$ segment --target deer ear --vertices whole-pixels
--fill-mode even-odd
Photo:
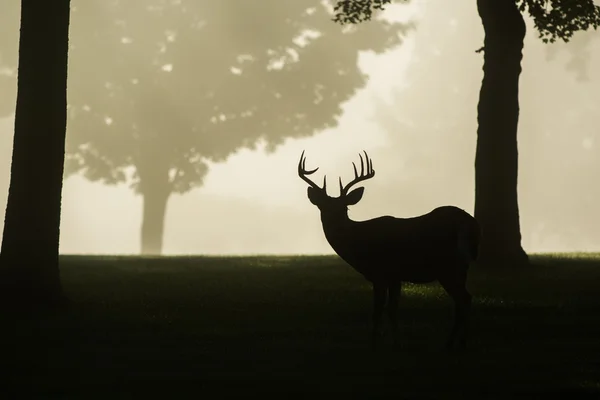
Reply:
[[[348,206],[357,204],[361,199],[364,193],[364,187],[360,187],[352,191],[348,194],[347,194],[345,198],[345,202]]]
[[[314,188],[310,186],[309,186],[307,190],[307,194],[310,201],[313,205],[318,205],[318,203],[320,192]]]

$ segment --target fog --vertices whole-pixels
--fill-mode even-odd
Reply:
[[[320,168],[314,179],[318,183],[326,173],[333,195],[337,195],[337,176],[347,181],[360,151],[366,150],[373,161],[377,176],[364,184],[365,194],[361,202],[349,209],[351,218],[361,220],[385,214],[406,217],[424,213],[439,205],[454,204],[473,212],[476,109],[482,74],[482,55],[474,52],[483,45],[483,31],[474,2],[455,2],[461,6],[453,9],[447,2],[418,0],[407,6],[391,7],[385,14],[390,19],[413,17],[418,26],[395,49],[379,56],[365,51],[359,58],[361,69],[370,76],[367,86],[344,104],[339,124],[308,137],[287,139],[270,153],[262,141],[255,149],[241,149],[220,162],[208,162],[209,169],[201,187],[170,197],[166,211],[163,254],[333,254],[322,233],[318,210],[306,198],[306,184],[297,177],[296,169],[301,151],[306,150],[308,168]],[[527,252],[600,250],[600,205],[598,143],[600,136],[600,32],[576,35],[571,45],[553,44],[554,57],[549,60],[547,47],[538,38],[530,20],[524,53],[521,91],[519,196],[524,247]],[[111,185],[89,181],[82,176],[70,176],[64,182],[61,230],[61,252],[83,254],[139,254],[142,200],[127,184]],[[13,123],[12,117],[0,120],[0,202],[5,205],[9,178]],[[579,68],[585,62],[586,79],[579,79],[578,70],[569,70],[569,64]],[[569,45],[583,50],[568,52]]]

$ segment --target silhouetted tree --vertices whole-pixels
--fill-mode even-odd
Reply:
[[[528,258],[521,245],[521,239],[517,190],[518,160],[517,131],[519,112],[518,92],[523,44],[526,31],[522,14],[526,9],[533,18],[541,39],[545,42],[553,42],[558,38],[568,42],[574,32],[592,27],[597,28],[600,23],[600,7],[594,5],[592,0],[582,0],[578,2],[566,2],[559,0],[476,0],[485,33],[484,48],[484,77],[482,83],[478,108],[478,124],[475,166],[475,216],[480,223],[483,231],[480,259],[483,264],[516,265],[527,264]],[[371,19],[373,10],[380,9],[392,0],[339,0],[335,8],[337,13],[334,20],[341,23],[357,23]]]
[[[403,79],[406,83],[396,89],[390,103],[373,99],[374,121],[388,133],[387,147],[376,152],[382,160],[398,158],[396,165],[386,165],[386,169],[396,169],[397,184],[391,186],[388,180],[370,183],[373,191],[385,190],[387,204],[402,204],[400,212],[409,215],[440,204],[454,204],[472,210],[474,186],[472,179],[473,161],[468,155],[474,148],[476,137],[473,133],[477,127],[476,112],[480,67],[479,56],[472,51],[480,46],[482,29],[476,8],[467,3],[457,5],[452,3],[427,4],[420,14],[419,29],[413,35],[415,47]],[[568,43],[558,41],[552,44],[545,44],[531,34],[525,41],[528,53],[528,63],[521,76],[519,99],[521,112],[519,120],[519,207],[523,246],[547,246],[552,241],[557,245],[582,250],[599,241],[600,227],[589,222],[600,196],[600,189],[595,184],[600,162],[595,156],[600,133],[594,126],[594,112],[600,105],[600,79],[593,73],[599,60],[596,55],[600,41],[588,42],[584,52],[590,54],[588,69],[590,73],[588,80],[575,82],[578,76],[555,67],[569,63],[576,50],[581,48],[583,36],[600,36],[596,30],[577,32]],[[561,50],[555,62],[549,62],[544,56],[548,49]]]
[[[0,276],[0,292],[4,302],[11,301],[11,305],[56,305],[64,300],[59,273],[59,234],[62,184],[65,148],[67,96],[67,65],[70,0],[49,1],[21,0],[21,22],[18,69],[18,88],[15,119],[15,129],[10,182],[1,251]]]
[[[162,251],[165,210],[171,193],[183,193],[201,185],[207,170],[206,160],[221,161],[242,147],[251,147],[261,140],[271,149],[289,137],[307,136],[336,124],[343,104],[365,85],[366,77],[357,65],[360,51],[382,52],[399,44],[406,25],[384,22],[347,29],[331,22],[332,8],[316,0],[289,1],[263,0],[258,8],[254,2],[240,2],[236,0],[171,2],[156,0],[150,3],[118,1],[83,0],[74,4],[69,103],[69,124],[66,171],[70,174],[80,171],[90,180],[113,184],[128,181],[143,198],[143,222],[141,232],[141,250],[143,254],[158,254]]]

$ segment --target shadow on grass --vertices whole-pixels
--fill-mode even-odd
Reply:
[[[279,396],[322,397],[352,394],[360,399],[384,396],[443,399],[454,398],[556,398],[558,391],[591,391],[597,396],[600,371],[600,290],[600,263],[591,257],[568,257],[547,256],[536,258],[544,264],[524,271],[472,270],[468,285],[475,297],[470,348],[464,355],[443,352],[443,342],[452,320],[452,304],[439,285],[408,285],[400,304],[401,343],[397,348],[388,343],[376,355],[370,351],[368,336],[371,313],[371,294],[369,284],[335,257],[184,257],[162,258],[118,257],[63,257],[61,269],[64,285],[74,303],[68,312],[2,325],[3,360],[7,363],[6,383],[0,390],[36,394],[44,398],[63,395],[85,398],[103,397],[109,394],[163,394],[174,396],[190,393],[225,396],[275,393]]]

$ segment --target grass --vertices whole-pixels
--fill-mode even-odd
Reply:
[[[452,320],[452,304],[439,285],[405,285],[400,311],[402,338],[399,348],[388,343],[376,354],[369,349],[371,306],[370,285],[336,257],[174,257],[164,258],[63,256],[60,268],[65,289],[74,303],[69,311],[42,318],[2,321],[2,359],[6,365],[0,390],[7,393],[2,398],[58,398],[138,398],[142,396],[173,398],[198,398],[202,393],[216,399],[238,394],[248,397],[258,394],[280,398],[326,398],[331,397],[425,399],[476,398],[480,399],[557,398],[559,391],[569,391],[569,398],[584,398],[583,391],[594,392],[589,398],[600,397],[600,259],[597,255],[556,255],[535,256],[540,265],[523,271],[489,271],[473,268],[467,285],[474,296],[470,348],[464,355],[445,352],[442,346]]]

